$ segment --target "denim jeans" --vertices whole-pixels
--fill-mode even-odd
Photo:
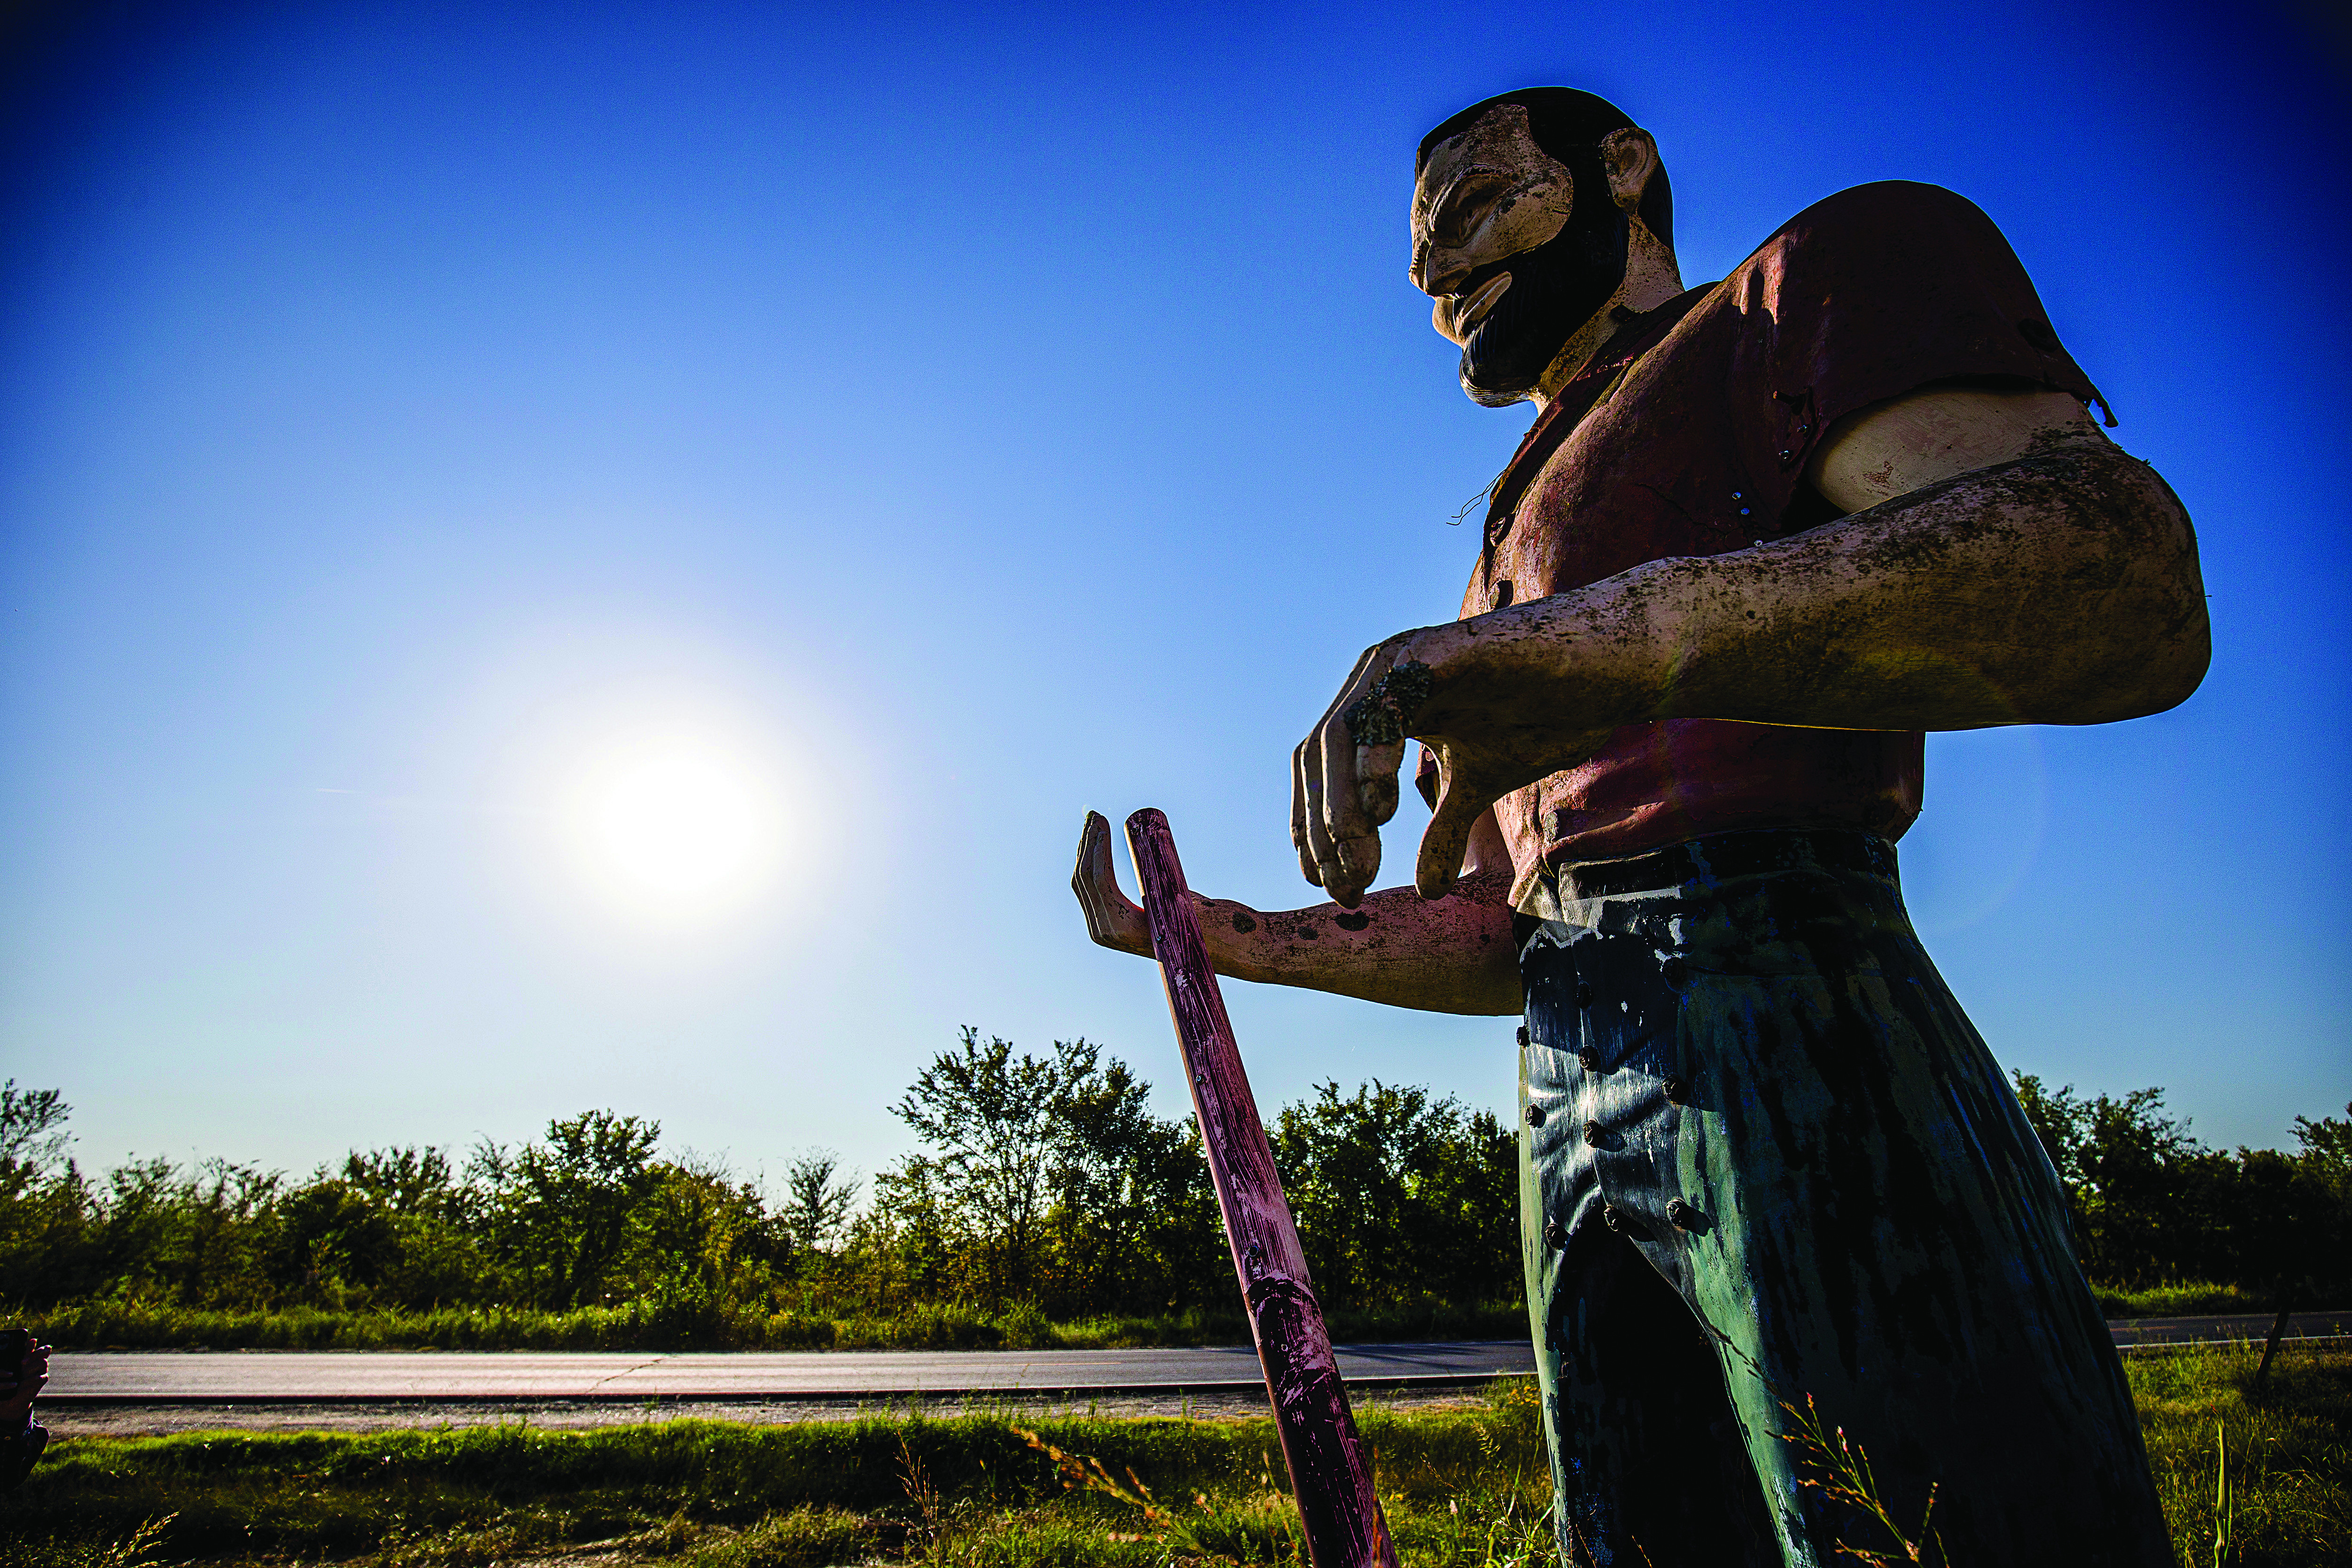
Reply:
[[[1790,831],[1720,835],[1622,859],[1556,868],[1518,922],[1526,996],[1520,1137],[1523,1247],[1564,1560],[1571,1563],[1832,1565],[1839,1545],[1893,1550],[1883,1528],[1820,1489],[1791,1412],[1807,1407],[1863,1450],[1896,1522],[1914,1535],[1933,1491],[1933,1528],[1951,1563],[2157,1568],[2173,1562],[2121,1363],[2072,1248],[2063,1189],[2006,1081],[1920,946],[1902,905],[1892,844],[1862,834]]]

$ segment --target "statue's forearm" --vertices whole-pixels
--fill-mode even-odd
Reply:
[[[1424,901],[1410,888],[1373,894],[1353,910],[1331,902],[1309,909],[1267,913],[1235,902],[1192,894],[1205,949],[1216,972],[1231,978],[1318,990],[1419,1010],[1486,1016],[1517,1014],[1521,995],[1507,897],[1511,882],[1507,852],[1489,821],[1475,846],[1473,868],[1447,897]],[[1094,942],[1114,950],[1150,958],[1154,950],[1144,913],[1118,886],[1107,818],[1089,812],[1081,837],[1072,884]]]
[[[1471,733],[1482,728],[1578,730],[1677,716],[1852,729],[1963,729],[2019,722],[2091,723],[2154,713],[2184,700],[2201,679],[2210,649],[2194,539],[2185,510],[2154,470],[2102,442],[2085,441],[1928,486],[1802,534],[1725,556],[1661,560],[1589,587],[1419,634],[1409,655],[1434,666],[1438,686],[1412,724],[1415,733]]]
[[[1515,1015],[1521,1010],[1521,991],[1507,897],[1509,872],[1495,871],[1464,879],[1445,899],[1423,901],[1411,887],[1371,892],[1353,911],[1331,903],[1291,911],[1263,912],[1229,900],[1198,898],[1198,911],[1205,944],[1217,973],[1241,980],[1309,988],[1417,1010],[1486,1016]]]

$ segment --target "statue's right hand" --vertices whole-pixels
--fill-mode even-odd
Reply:
[[[1089,936],[1097,944],[1141,956],[1154,955],[1143,909],[1126,897],[1118,885],[1113,856],[1110,826],[1102,814],[1088,811],[1083,829],[1071,885],[1085,915]]]

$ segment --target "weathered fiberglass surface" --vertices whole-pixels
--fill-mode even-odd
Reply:
[[[1936,1484],[1934,1521],[1951,1562],[2152,1565],[2172,1561],[2120,1363],[2073,1253],[2058,1181],[1995,1063],[1921,948],[1902,905],[1892,844],[1861,833],[1732,834],[1552,875],[1521,929],[1528,1023],[1522,1055],[1522,1222],[1530,1310],[1552,1450],[1562,1549],[1570,1562],[1832,1563],[1837,1544],[1892,1546],[1807,1487],[1784,1402],[1816,1401],[1825,1425],[1863,1446],[1898,1521],[1917,1521]]]
[[[1834,194],[1790,219],[1721,282],[1695,289],[1624,324],[1546,406],[1493,491],[1479,556],[1459,608],[1464,617],[1570,591],[1662,558],[1717,556],[1792,537],[1839,515],[1804,479],[1816,447],[1843,417],[1931,384],[2060,391],[2091,403],[2098,391],[2057,340],[2030,277],[1994,222],[1967,199],[1935,185],[1884,181]],[[1924,748],[1918,733],[1757,724],[1687,716],[1624,725],[1584,762],[1506,795],[1495,808],[1524,886],[1538,863],[1627,855],[1700,836],[1803,825],[1900,837],[1919,811]]]

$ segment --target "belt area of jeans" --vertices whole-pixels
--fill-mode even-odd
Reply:
[[[1711,885],[1729,879],[1782,871],[1825,870],[1895,877],[1897,866],[1895,845],[1879,836],[1851,830],[1764,829],[1712,835],[1622,858],[1563,863],[1552,868],[1562,900],[1665,890],[1694,884]]]

